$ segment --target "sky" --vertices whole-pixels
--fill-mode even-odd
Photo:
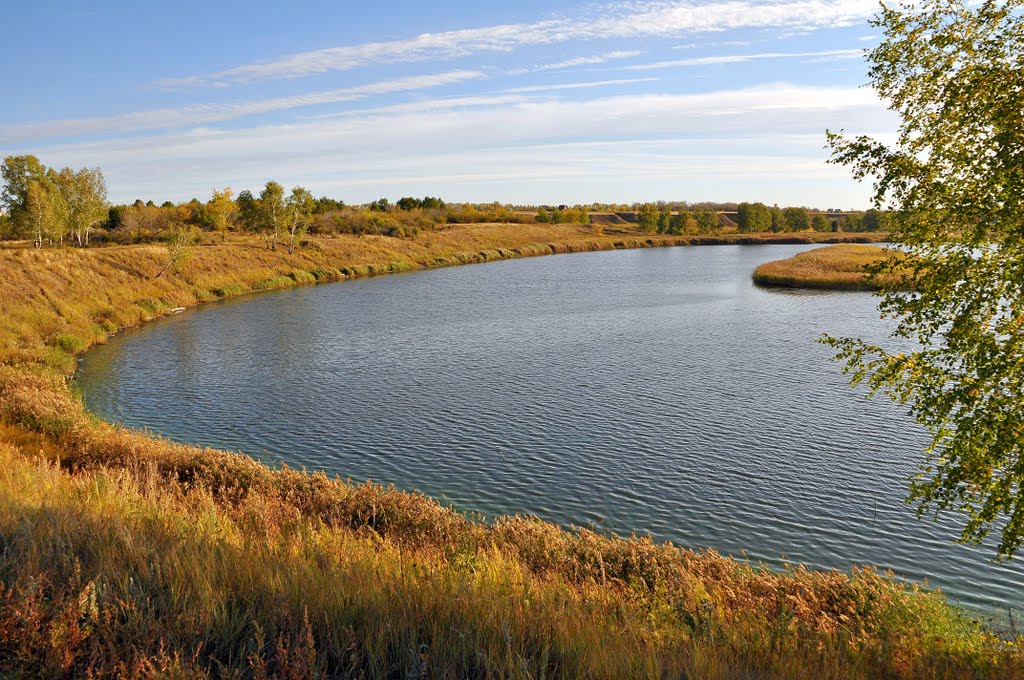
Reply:
[[[878,8],[876,0],[734,0],[480,3],[466,0],[425,2],[194,2],[152,3],[37,0],[0,3],[6,57],[0,61],[0,156],[31,153],[51,167],[101,167],[113,202],[207,199],[216,186],[257,191],[269,178],[353,204],[389,197],[437,195],[449,201],[540,204],[653,201],[747,201],[846,209],[869,208],[870,185],[853,181],[847,168],[826,164],[825,129],[892,138],[899,120],[866,84],[864,52],[880,39],[868,20]]]

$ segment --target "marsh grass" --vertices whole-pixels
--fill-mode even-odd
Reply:
[[[3,364],[0,368],[0,675],[166,677],[751,677],[972,677],[1013,678],[1024,674],[1024,659],[1016,646],[995,638],[935,593],[907,585],[869,568],[843,573],[792,569],[782,572],[638,538],[622,539],[582,529],[571,531],[528,517],[504,517],[488,523],[442,506],[429,498],[371,484],[357,485],[284,467],[273,469],[242,455],[181,445],[104,423],[91,416],[67,387],[74,353],[115,331],[179,307],[258,290],[402,270],[559,252],[669,244],[672,240],[615,234],[596,241],[592,233],[517,225],[514,229],[465,227],[437,233],[433,243],[371,237],[324,240],[290,258],[242,242],[200,249],[185,268],[155,281],[160,252],[145,247],[65,252],[0,251]]]
[[[838,290],[877,290],[882,282],[871,278],[865,268],[883,260],[892,255],[892,251],[878,246],[843,244],[828,246],[804,252],[787,259],[768,262],[756,268],[752,275],[755,284],[770,287],[808,288]]]

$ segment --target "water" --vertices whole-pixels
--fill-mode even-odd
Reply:
[[[827,348],[814,341],[823,332],[881,340],[888,333],[869,294],[762,291],[750,283],[750,272],[761,262],[790,256],[807,246],[743,246],[616,251],[508,261],[291,290],[206,306],[120,336],[84,356],[77,382],[90,409],[107,419],[150,429],[176,440],[242,451],[263,459],[421,491],[458,507],[491,515],[530,513],[558,523],[640,533],[694,548],[707,547],[775,565],[790,562],[846,570],[853,564],[873,564],[941,588],[954,600],[987,614],[1024,606],[1024,566],[991,564],[992,548],[955,545],[956,524],[918,519],[902,501],[928,438],[899,408],[882,399],[869,400],[850,389]]]

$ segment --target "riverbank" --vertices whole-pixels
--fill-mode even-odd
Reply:
[[[163,249],[148,246],[77,251],[10,251],[0,253],[3,364],[0,368],[0,571],[7,596],[0,601],[0,669],[25,669],[36,675],[107,673],[150,675],[160,670],[190,675],[234,670],[254,677],[313,674],[466,676],[495,675],[733,677],[747,675],[814,677],[894,676],[1011,677],[1024,670],[1024,661],[1014,647],[992,638],[938,595],[895,583],[868,569],[846,573],[770,572],[716,555],[560,528],[530,518],[505,518],[487,525],[413,494],[264,466],[244,456],[170,443],[94,420],[66,387],[76,353],[116,332],[181,307],[254,291],[416,268],[549,253],[682,244],[688,238],[592,233],[579,227],[516,225],[514,229],[475,226],[422,235],[414,240],[372,237],[317,240],[293,257],[244,242],[198,248],[186,268],[159,280]]]
[[[869,276],[867,267],[877,264],[893,255],[893,251],[878,246],[845,244],[824,247],[801,253],[787,259],[768,262],[757,267],[752,275],[755,284],[765,287],[798,288],[863,291],[878,290],[886,279],[876,280]]]

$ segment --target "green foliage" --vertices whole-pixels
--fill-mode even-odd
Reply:
[[[738,230],[744,233],[769,231],[772,226],[772,213],[770,208],[766,205],[762,203],[740,203],[737,207],[737,218]]]
[[[286,209],[283,186],[272,180],[266,183],[256,204],[256,219],[255,226],[257,231],[262,233],[269,249],[275,250]]]
[[[718,230],[720,226],[718,214],[713,210],[709,208],[703,208],[696,211],[694,214],[698,232],[703,234]]]
[[[670,233],[674,235],[690,234],[695,232],[697,229],[696,221],[692,212],[682,209],[679,213],[673,216],[670,223]]]
[[[294,187],[286,202],[285,209],[289,238],[288,249],[289,254],[293,254],[296,246],[308,228],[316,206],[315,200],[310,192],[302,187]]]
[[[0,173],[3,177],[4,187],[0,197],[0,206],[10,214],[9,235],[32,238],[37,247],[47,244],[62,244],[65,236],[73,236],[80,247],[88,244],[91,231],[108,217],[105,180],[99,168],[84,168],[76,172],[69,167],[56,171],[43,165],[36,157],[27,155],[5,157]]]
[[[339,210],[345,207],[344,202],[329,198],[330,197],[322,197],[317,199],[314,211],[314,214],[321,215],[333,211]]]
[[[231,217],[237,212],[238,206],[232,198],[233,191],[229,186],[221,190],[214,189],[211,198],[206,207],[206,211],[212,223],[212,228],[220,232],[222,237],[222,241],[226,239],[226,234]]]
[[[178,221],[169,228],[167,239],[165,243],[168,261],[163,268],[154,278],[159,278],[169,271],[175,271],[179,269],[187,262],[191,255],[190,249],[196,240],[195,226]]]
[[[0,175],[3,181],[3,190],[0,194],[0,205],[10,217],[15,233],[21,235],[29,235],[32,229],[27,223],[27,213],[29,184],[33,181],[43,181],[46,177],[47,168],[34,155],[7,156],[0,168]]]
[[[832,224],[830,220],[819,212],[811,218],[811,226],[815,231],[822,232],[827,232],[832,231]]]
[[[651,203],[646,203],[641,206],[637,212],[637,219],[640,230],[646,233],[653,233],[657,232],[660,215],[656,206]]]
[[[888,231],[890,222],[888,214],[876,209],[870,209],[861,216],[861,229],[864,231]]]
[[[236,202],[238,209],[238,217],[239,225],[246,231],[254,232],[258,230],[260,218],[260,208],[258,200],[249,190],[243,190],[237,197]]]
[[[89,245],[91,231],[108,216],[109,204],[104,176],[99,168],[83,168],[76,172],[69,168],[65,168],[55,175],[55,185],[60,192],[66,206],[65,217],[66,221],[65,230],[69,231],[79,246]]]
[[[811,220],[810,213],[806,208],[796,207],[787,207],[782,212],[782,217],[783,229],[786,231],[803,231],[811,228]]]
[[[671,208],[667,206],[662,206],[659,212],[657,232],[663,234],[667,234],[671,233],[671,219],[672,217]]]
[[[431,210],[441,210],[445,208],[445,202],[439,198],[428,196],[422,199],[418,199],[411,197],[403,197],[396,203],[396,207],[402,210],[409,211],[416,209]]]
[[[964,519],[961,540],[977,542],[993,531],[999,533],[998,558],[1013,557],[1024,540],[1024,245],[1024,23],[1021,0],[966,5],[952,0],[924,0],[881,9],[873,23],[884,30],[884,41],[868,54],[871,84],[902,118],[897,141],[890,147],[868,137],[849,138],[829,132],[833,162],[851,166],[855,178],[873,177],[875,204],[892,206],[892,239],[915,259],[912,294],[895,284],[886,284],[879,310],[898,322],[891,349],[854,339],[828,339],[854,379],[903,403],[932,436],[923,468],[912,484],[910,498],[921,512],[959,511]],[[875,267],[876,275],[893,271],[894,261]]]

